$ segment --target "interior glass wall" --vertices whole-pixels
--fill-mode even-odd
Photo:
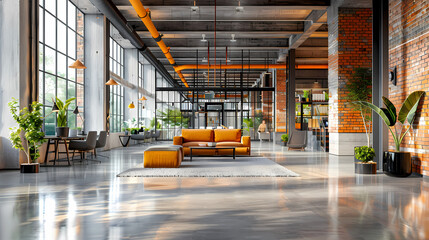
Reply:
[[[273,91],[245,91],[215,92],[211,91],[207,92],[196,92],[192,93],[184,92],[183,95],[174,91],[157,91],[157,105],[156,118],[161,122],[161,139],[166,140],[170,140],[175,136],[181,135],[180,130],[182,128],[204,129],[211,128],[222,128],[243,129],[243,136],[251,136],[251,139],[259,139],[258,130],[259,125],[265,120],[269,132],[273,132],[274,127],[273,96]]]
[[[120,85],[111,85],[110,88],[110,101],[109,128],[110,132],[120,132],[124,121],[124,88]],[[110,65],[111,78],[116,78],[118,77],[123,79],[124,75],[124,49],[112,38],[110,38],[110,56],[109,67]]]
[[[84,54],[84,15],[72,2],[67,0],[49,1],[40,0],[39,5],[39,101],[44,105],[43,114],[47,118],[44,118],[44,130],[46,135],[55,135],[56,119],[55,114],[50,114],[53,103],[52,99],[58,98],[62,101],[74,97],[77,99],[70,104],[68,114],[68,126],[71,128],[82,127],[82,120],[72,113],[76,105],[83,116],[84,113],[84,73],[83,69],[77,69],[67,68],[71,65],[78,59],[83,62]]]

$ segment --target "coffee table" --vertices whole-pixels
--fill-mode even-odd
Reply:
[[[207,147],[195,146],[191,146],[190,148],[189,146],[190,152],[190,161],[192,161],[193,155],[193,149],[206,150],[215,150],[216,154],[218,149],[232,149],[233,151],[233,159],[235,159],[236,155],[235,153],[236,147],[231,146],[219,147]],[[216,155],[216,157],[229,157],[229,155]],[[212,156],[210,155],[201,155],[204,156]]]

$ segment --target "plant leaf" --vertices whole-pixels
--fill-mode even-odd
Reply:
[[[392,119],[392,122],[396,123],[397,119],[396,109],[392,102],[390,100],[383,96],[382,98],[383,102],[385,105],[387,110],[391,117],[389,118]]]
[[[387,116],[390,114],[386,115],[382,108],[380,108],[368,102],[358,101],[357,104],[361,104],[363,106],[367,107],[371,109],[381,117],[384,121],[387,126],[392,126],[396,123],[394,122],[392,123],[390,118]],[[388,111],[387,110],[387,109],[384,109],[384,110]]]
[[[415,115],[419,102],[421,98],[425,92],[423,91],[415,91],[408,96],[402,105],[400,111],[399,109],[398,119],[403,125],[407,119],[411,125],[414,120]]]

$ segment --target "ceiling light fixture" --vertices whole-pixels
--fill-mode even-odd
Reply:
[[[229,41],[233,42],[236,42],[235,35],[236,34],[231,34],[232,39]]]
[[[80,69],[85,69],[87,68],[78,58],[73,64],[69,66],[69,68]]]
[[[315,80],[314,84],[318,84],[318,80]]]
[[[204,34],[202,34],[202,37],[201,42],[207,42],[206,38],[205,40],[206,35]]]
[[[204,57],[202,60],[203,63],[207,63],[209,61]]]
[[[128,106],[129,109],[134,109],[135,107],[134,103],[132,101]]]
[[[238,5],[235,9],[236,13],[241,13],[245,10],[244,9],[240,4],[240,1],[238,1]]]
[[[109,86],[114,85],[118,85],[120,84],[115,81],[116,80],[110,79],[109,81],[104,84],[107,85],[111,85]]]
[[[197,12],[199,9],[198,5],[197,7],[196,5],[196,1],[194,1],[194,5],[192,6],[191,7],[191,11],[193,12]]]

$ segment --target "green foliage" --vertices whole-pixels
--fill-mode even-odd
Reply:
[[[371,103],[361,101],[356,103],[368,108],[372,110],[376,113],[383,119],[385,123],[392,135],[393,139],[395,143],[395,147],[396,151],[400,151],[400,145],[404,137],[409,131],[412,127],[417,109],[420,101],[425,92],[423,91],[415,91],[409,95],[402,105],[398,115],[396,113],[396,109],[394,106],[387,98],[383,97],[383,101],[386,107],[387,108],[380,108],[376,106]],[[397,122],[399,122],[402,124],[399,132],[394,127],[395,134],[391,128],[396,126]],[[408,121],[409,125],[408,129],[402,134],[405,121]]]
[[[285,134],[281,135],[281,140],[284,142],[288,142],[288,134]]]
[[[310,91],[309,90],[303,90],[303,98],[307,99],[308,97],[309,99]]]
[[[246,129],[249,134],[250,132],[250,128],[253,128],[254,124],[253,126],[253,120],[250,118],[244,118],[243,121],[243,128],[245,131]]]
[[[65,103],[61,101],[57,96],[56,98],[56,104],[59,110],[57,114],[57,126],[60,127],[67,127],[67,113],[69,105],[77,98],[70,98],[65,101]]]
[[[152,118],[150,122],[150,128],[154,128],[155,126],[155,120],[156,122],[156,129],[161,129],[162,126],[161,125],[157,119],[156,118]]]
[[[329,94],[326,92],[324,92],[325,97],[325,101],[329,101]]]
[[[12,130],[9,138],[14,148],[21,150],[26,154],[28,163],[35,162],[36,159],[40,157],[39,149],[45,140],[44,138],[45,134],[41,131],[43,124],[42,110],[43,104],[34,101],[31,105],[31,111],[26,107],[20,110],[19,109],[18,101],[14,98],[12,98],[12,101],[8,103],[9,108],[14,120],[18,123],[18,127],[9,128]]]
[[[179,109],[167,109],[165,112],[163,111],[158,110],[157,118],[161,121],[163,122],[164,126],[171,127],[180,126],[178,127],[186,128],[188,127],[189,119],[189,118],[184,117]]]
[[[130,134],[138,134],[140,129],[141,128],[131,128],[128,130],[132,133]]]
[[[360,161],[365,163],[373,160],[375,156],[375,152],[373,148],[371,147],[366,146],[362,146],[360,147],[356,147],[355,150],[355,155],[356,159]]]
[[[370,131],[369,131],[371,123],[371,109],[364,107],[356,102],[371,102],[372,96],[372,70],[369,68],[355,68],[351,80],[350,78],[346,86],[346,90],[348,93],[346,98],[349,102],[349,104],[352,109],[360,112],[364,126],[367,137],[367,145],[369,148],[370,142]]]

